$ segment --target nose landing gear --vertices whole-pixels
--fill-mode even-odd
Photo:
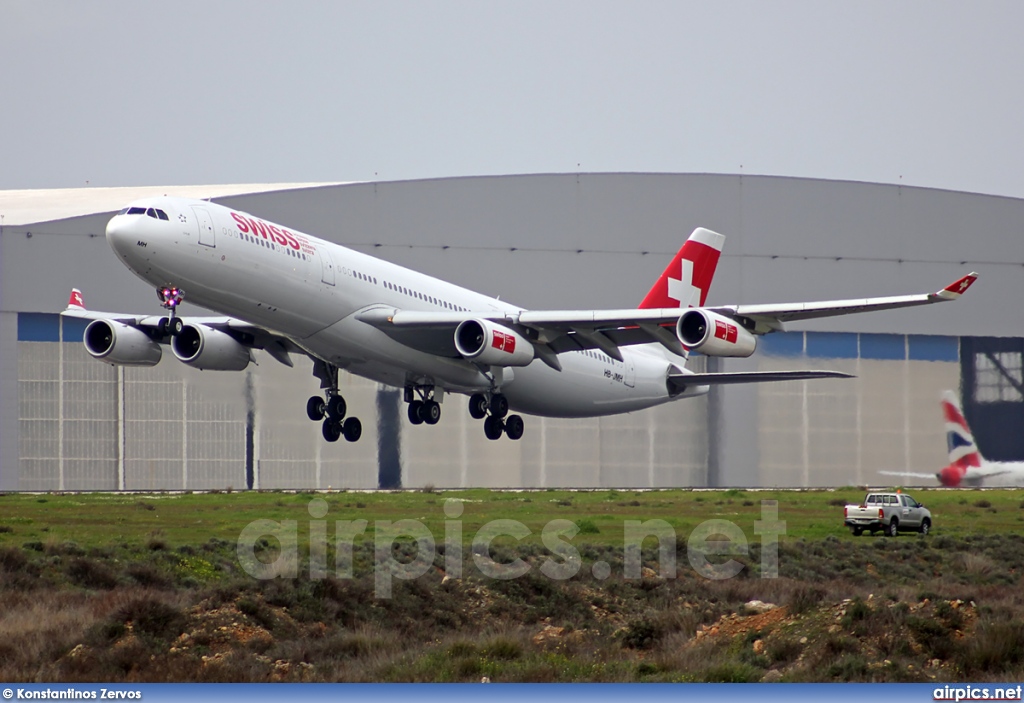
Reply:
[[[185,295],[184,289],[169,284],[155,289],[162,306],[169,311],[168,317],[162,318],[158,324],[158,330],[161,335],[178,336],[183,328],[183,321],[176,316],[177,307],[183,302]]]

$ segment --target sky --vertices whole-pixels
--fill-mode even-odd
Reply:
[[[0,0],[0,189],[152,185],[367,181],[520,173],[611,172],[743,173],[892,183],[1024,197],[1024,41],[1024,3],[923,0],[692,2],[600,1],[338,2],[222,0],[74,1]]]

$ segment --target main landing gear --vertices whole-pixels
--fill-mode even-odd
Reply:
[[[183,321],[176,316],[177,307],[183,302],[185,295],[185,290],[171,285],[156,288],[157,294],[162,306],[169,311],[169,316],[161,319],[158,324],[158,330],[161,335],[169,334],[171,336],[176,336],[180,334],[183,328]]]
[[[491,440],[497,440],[504,434],[512,440],[519,440],[524,434],[524,422],[521,416],[515,414],[508,415],[509,405],[504,395],[494,392],[486,394],[479,393],[471,396],[469,402],[469,412],[474,419],[484,419],[484,428],[485,436]]]
[[[440,403],[435,398],[435,390],[433,386],[406,386],[405,391],[405,400],[408,404],[408,417],[410,422],[415,425],[423,424],[434,425],[438,423],[441,415]],[[420,398],[416,399],[416,394],[420,394]]]
[[[327,388],[325,397],[315,396],[309,398],[306,409],[308,418],[315,422],[323,420],[322,435],[327,442],[336,442],[342,437],[351,442],[357,441],[361,436],[362,431],[361,422],[355,417],[346,417],[347,405],[337,386],[337,367],[330,365],[325,365],[327,373]]]

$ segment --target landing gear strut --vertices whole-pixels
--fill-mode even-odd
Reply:
[[[311,421],[317,422],[322,420],[322,435],[327,442],[336,442],[343,436],[348,442],[355,442],[360,438],[362,430],[361,423],[357,418],[349,416],[346,420],[347,405],[343,397],[339,392],[337,380],[338,367],[318,361],[314,366],[314,374],[321,378],[322,385],[326,388],[325,397],[317,396],[310,397],[306,407],[307,415]]]
[[[167,318],[161,318],[158,324],[158,330],[161,335],[168,334],[172,336],[176,336],[180,334],[183,328],[183,321],[176,316],[177,307],[183,302],[185,295],[185,290],[175,286],[167,285],[156,289],[157,294],[162,306],[170,312]]]
[[[521,438],[524,432],[524,422],[521,416],[515,414],[508,415],[509,405],[504,395],[496,392],[485,394],[479,393],[471,396],[469,402],[469,413],[475,419],[484,419],[484,428],[485,436],[491,440],[497,440],[504,434],[512,440],[517,440]]]
[[[405,391],[405,399],[408,404],[408,417],[410,422],[415,425],[423,424],[434,425],[438,423],[441,415],[440,403],[435,398],[435,388],[431,386],[406,386]],[[417,394],[421,395],[419,399],[415,398]]]

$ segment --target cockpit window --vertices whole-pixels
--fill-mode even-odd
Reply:
[[[164,211],[154,208],[149,208],[145,210],[145,214],[149,217],[156,219],[164,220],[168,220],[168,217]],[[135,214],[131,210],[128,214]],[[137,208],[132,208],[133,210]]]
[[[146,209],[141,207],[130,207],[125,210],[127,211],[121,211],[125,214],[132,215],[142,215],[146,213]]]

